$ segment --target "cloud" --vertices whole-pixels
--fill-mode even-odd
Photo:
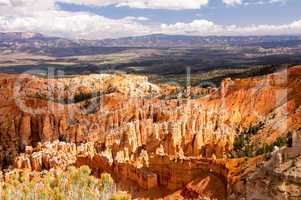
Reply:
[[[103,6],[116,5],[122,2],[127,1],[125,0],[51,0],[58,3],[65,3],[81,5],[94,6]]]
[[[190,23],[183,23],[179,22],[174,24],[166,25],[168,24],[162,24],[161,27],[161,31],[164,33],[172,34],[199,35],[215,34],[219,34],[217,33],[221,31],[221,26],[217,25],[210,21],[204,20],[195,20]]]
[[[175,10],[194,9],[198,9],[208,4],[209,0],[163,0],[165,1],[159,0],[129,0],[121,2],[116,7],[127,6],[131,8],[150,9],[164,9]]]
[[[143,21],[147,21],[150,19],[146,17],[140,17],[128,16],[123,19],[126,19],[130,20]]]
[[[222,0],[224,4],[228,5],[229,6],[237,6],[242,5],[246,6],[251,5],[263,5],[267,4],[282,3],[282,4],[287,2],[289,0]]]
[[[0,0],[0,6],[3,5],[9,5],[10,3],[10,1],[8,0]]]
[[[26,31],[43,33],[43,34],[55,36],[75,38],[98,39],[119,37],[135,35],[141,35],[150,33],[150,27],[144,25],[140,22],[147,20],[147,18],[141,17],[125,17],[121,19],[112,19],[102,16],[85,12],[73,12],[63,11],[59,9],[53,0],[10,0],[0,5],[0,31],[19,31],[21,32]],[[89,0],[85,3],[92,3],[95,1]],[[80,0],[75,2],[81,3]]]
[[[45,12],[37,13],[32,16],[18,17],[0,17],[0,31],[4,31],[37,32],[49,35],[72,38],[100,39],[107,38],[112,38],[136,35],[142,35],[150,33],[150,28],[137,22],[136,19],[132,19],[131,17],[127,17],[122,19],[111,19],[96,15],[92,15],[87,13],[72,13],[57,11],[49,11]]]
[[[285,3],[289,0],[271,0],[268,2],[273,3]]]
[[[238,36],[245,35],[270,35],[293,34],[301,34],[301,20],[292,22],[292,23],[280,25],[262,25],[240,26],[232,25],[226,26],[218,25],[213,22],[205,20],[195,20],[189,23],[182,23],[168,24],[170,25],[165,24],[161,25],[161,30],[163,33],[174,34],[195,35],[199,36],[216,35],[240,35]]]
[[[65,3],[81,5],[94,6],[107,6],[112,5],[116,7],[126,7],[142,9],[156,9],[175,10],[196,9],[198,9],[208,4],[210,0],[44,0],[46,1],[50,1],[58,3]]]
[[[53,0],[53,1],[65,3],[80,4],[86,5],[103,6],[113,5],[117,7],[122,7],[127,6],[125,7],[144,9],[158,9],[175,10],[196,9],[198,9],[208,4],[209,0]]]
[[[230,6],[241,5],[242,4],[242,0],[223,0],[223,3]]]
[[[144,35],[154,33],[179,34],[205,36],[210,35],[268,35],[291,34],[301,34],[301,20],[287,24],[279,25],[262,25],[240,26],[233,25],[225,26],[203,19],[194,20],[188,23],[179,22],[172,24],[158,24],[147,22],[148,18],[142,17],[134,17],[130,16],[119,19],[113,19],[87,12],[70,12],[61,10],[56,3],[57,1],[72,2],[87,4],[94,4],[103,5],[111,3],[113,1],[101,0],[28,0],[0,0],[0,31],[11,32],[17,31],[24,32],[38,32],[47,35],[72,38],[99,39]],[[176,4],[166,0],[164,5],[159,5],[162,7],[173,4],[174,8],[183,8],[182,4]],[[153,4],[147,5],[151,8],[160,6],[155,4],[156,0],[152,0]],[[200,4],[186,5],[185,8],[197,6]],[[186,0],[187,4],[191,1]],[[147,1],[141,0],[142,3]]]

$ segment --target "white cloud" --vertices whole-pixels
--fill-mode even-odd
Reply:
[[[10,5],[10,1],[8,0],[0,0],[0,6],[3,5]]]
[[[126,6],[131,8],[148,9],[158,9],[175,10],[194,9],[198,9],[203,6],[207,5],[209,0],[54,0],[52,1],[67,3],[77,4],[92,5],[101,6],[114,5],[118,7]]]
[[[150,19],[146,17],[140,17],[128,16],[123,19],[131,20],[142,21],[147,21]]]
[[[71,13],[59,11],[50,11],[37,13],[31,16],[19,17],[0,17],[0,31],[22,31],[38,32],[49,35],[74,38],[99,39],[108,38],[112,38],[136,35],[141,35],[150,33],[150,28],[135,21],[135,19],[129,18],[118,19],[120,20],[106,18],[102,16],[87,14],[89,13]]]
[[[279,25],[262,25],[240,26],[233,25],[227,26],[220,25],[208,20],[195,20],[189,23],[161,24],[147,23],[148,18],[142,17],[134,17],[130,16],[119,19],[112,19],[102,16],[85,12],[73,12],[63,11],[58,8],[55,2],[59,1],[89,4],[103,5],[112,3],[114,1],[102,0],[25,0],[0,0],[0,31],[21,31],[38,32],[43,34],[64,37],[76,38],[95,39],[111,38],[142,35],[156,33],[176,34],[197,35],[201,36],[210,35],[268,35],[291,34],[301,34],[301,20],[287,24]],[[199,6],[199,3],[187,5],[192,2],[198,2],[186,0],[187,4],[185,7],[182,3],[176,4],[172,1],[166,0],[165,3],[160,5],[161,8],[173,4],[173,9],[182,8],[190,8]],[[154,3],[159,0],[152,0],[153,4],[147,6],[154,8],[159,8],[159,4]],[[114,0],[115,3],[120,1]],[[141,0],[142,3],[147,1]],[[128,2],[134,2],[130,0]]]
[[[174,24],[169,25],[165,24],[162,24],[161,27],[161,31],[165,33],[172,34],[179,34],[198,35],[207,35],[208,33],[213,34],[218,34],[219,31],[221,31],[221,27],[217,25],[210,21],[204,20],[195,20],[190,23],[181,23],[181,22]]]
[[[293,22],[289,24],[277,25],[262,25],[240,26],[233,25],[225,26],[219,25],[207,20],[195,20],[189,23],[182,23],[168,24],[170,25],[165,24],[161,25],[161,31],[165,33],[172,34],[199,35],[197,36],[214,35],[270,35],[291,34],[301,34],[301,20]]]
[[[237,6],[242,5],[246,6],[251,5],[263,5],[267,4],[282,3],[282,4],[287,2],[289,0],[222,0],[224,4],[228,5],[229,6]]]
[[[147,34],[150,33],[150,27],[141,24],[140,21],[144,21],[148,18],[140,17],[127,17],[120,19],[112,19],[90,13],[82,12],[70,12],[59,10],[53,0],[11,0],[6,4],[0,4],[0,31],[24,31],[37,32],[49,35],[65,37],[79,38],[96,39],[120,37],[126,36]],[[95,1],[89,0],[85,3],[92,3]]]
[[[51,0],[57,2],[66,3],[82,5],[87,5],[98,6],[102,6],[115,5],[125,1],[127,0]]]
[[[9,5],[14,8],[21,7],[25,7],[32,6],[36,8],[38,7],[43,8],[50,7],[54,7],[56,3],[65,3],[81,5],[100,6],[107,6],[112,5],[118,7],[122,7],[124,6],[132,8],[149,9],[156,9],[177,10],[194,9],[198,9],[208,4],[209,0],[34,0],[0,0],[0,5]]]
[[[158,9],[175,10],[196,9],[198,9],[208,4],[209,0],[45,0],[48,1],[66,3],[84,5],[100,6],[104,6],[113,5],[117,7],[122,7],[124,6],[132,8],[147,9]]]
[[[289,0],[271,0],[268,2],[273,3],[285,3]]]
[[[131,8],[150,9],[166,9],[175,10],[194,9],[198,9],[208,4],[209,0],[129,0],[121,2],[116,6],[127,6]]]
[[[242,4],[242,0],[223,0],[223,4],[224,2],[225,4],[230,6],[241,5]]]
[[[18,6],[21,5],[27,5],[35,3],[40,4],[49,4],[49,3],[53,5],[60,2],[65,3],[81,5],[102,6],[114,5],[118,7],[119,6],[127,6],[132,8],[151,9],[183,10],[186,9],[198,9],[204,6],[208,5],[210,0],[42,0],[35,0],[37,1],[29,0],[0,0],[0,5],[3,4]],[[228,5],[255,4],[278,3],[285,3],[289,0],[220,0]]]

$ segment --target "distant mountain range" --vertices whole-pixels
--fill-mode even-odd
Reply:
[[[105,46],[116,46],[139,47],[183,47],[192,46],[217,45],[243,45],[248,44],[246,45],[254,44],[270,42],[275,42],[292,41],[301,40],[301,36],[197,36],[175,35],[156,34],[152,35],[148,35],[144,36],[121,38],[117,39],[109,39],[101,41]]]
[[[182,47],[195,47],[206,46],[223,45],[240,46],[255,45],[271,47],[278,46],[284,47],[298,44],[301,44],[301,36],[208,36],[204,37],[198,36],[171,35],[157,34],[142,36],[113,39],[95,40],[75,40],[63,38],[46,36],[38,33],[24,32],[12,32],[8,33],[0,33],[0,51],[6,53],[22,52],[42,54],[48,54],[56,56],[65,56],[77,54],[79,55],[83,54],[100,53],[111,53],[118,50],[129,48],[159,48]]]

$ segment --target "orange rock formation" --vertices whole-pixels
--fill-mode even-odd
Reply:
[[[171,190],[184,189],[182,194],[195,196],[203,192],[205,183],[209,185],[218,180],[217,184],[222,185],[222,191],[227,191],[227,185],[229,178],[229,170],[226,166],[227,155],[233,148],[235,137],[250,128],[262,124],[260,128],[251,141],[256,146],[260,146],[264,142],[270,144],[280,137],[301,129],[301,67],[297,67],[266,76],[243,79],[225,79],[222,83],[220,88],[210,90],[208,95],[197,99],[165,99],[161,97],[168,95],[168,85],[161,88],[148,82],[146,77],[127,75],[95,75],[57,79],[49,79],[28,75],[20,77],[14,75],[2,74],[0,80],[0,133],[1,137],[0,156],[1,166],[6,167],[12,163],[19,168],[30,168],[34,170],[50,169],[58,167],[63,168],[69,165],[78,165],[87,164],[95,170],[108,171],[122,179],[130,179],[142,188],[147,189],[164,186]],[[220,196],[211,195],[209,190],[208,195],[215,198],[225,198],[225,192]]]

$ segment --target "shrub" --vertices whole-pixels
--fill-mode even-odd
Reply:
[[[271,153],[274,149],[275,146],[281,147],[287,145],[290,141],[290,137],[286,138],[282,137],[277,138],[275,142],[269,145],[267,144],[263,144],[260,148],[251,143],[251,137],[257,134],[260,129],[265,125],[261,122],[256,125],[252,126],[245,130],[237,136],[236,137],[233,145],[234,147],[233,151],[228,153],[227,156],[230,158],[251,157],[258,155],[265,155]]]
[[[112,189],[113,183],[114,183],[112,178],[111,178],[110,174],[104,173],[102,175],[101,173],[100,183],[101,181],[103,191],[106,192],[108,192],[111,187]]]
[[[275,146],[280,147],[287,145],[288,145],[289,139],[288,137],[288,139],[281,137],[280,137],[276,139],[276,141],[269,145],[265,143],[266,144],[262,144],[264,145],[256,151],[256,155],[268,154],[272,152],[273,152]]]
[[[92,98],[92,94],[89,93],[85,94],[87,93],[80,93],[74,96],[74,103],[76,103],[84,101],[88,99],[91,99]]]
[[[100,180],[92,176],[90,168],[86,166],[79,167],[81,168],[70,167],[64,172],[58,172],[55,174],[50,172],[40,173],[35,172],[35,174],[25,170],[17,170],[11,171],[10,179],[0,180],[0,199],[6,200],[15,199],[23,199],[56,200],[82,199],[89,200],[107,199],[112,196],[114,183],[113,180],[109,174],[102,174]],[[35,178],[29,179],[30,173]]]
[[[131,198],[129,195],[120,193],[116,193],[118,194],[114,194],[110,199],[111,200],[130,200]]]

